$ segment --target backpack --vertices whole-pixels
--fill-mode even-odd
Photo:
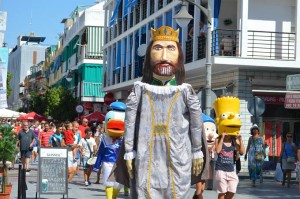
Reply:
[[[57,138],[53,135],[51,139],[52,143],[52,146],[55,147],[61,147],[61,143],[60,139]]]

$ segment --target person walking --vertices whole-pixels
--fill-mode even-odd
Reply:
[[[39,137],[38,139],[39,143],[39,147],[49,147],[49,140],[52,135],[53,135],[53,131],[50,130],[49,124],[47,121],[44,125],[44,129],[39,133]]]
[[[32,129],[35,134],[36,139],[33,147],[32,156],[32,162],[36,162],[37,161],[38,153],[38,139],[40,131],[41,131],[38,127],[39,125],[39,121],[34,121],[34,125],[33,125]]]
[[[234,167],[234,150],[241,155],[245,154],[245,150],[241,134],[236,137],[230,136],[225,132],[223,132],[222,135],[217,138],[215,142],[215,146],[216,152],[218,156],[216,164],[216,172],[215,176],[217,193],[218,193],[218,199],[232,199],[236,191],[239,180]]]
[[[249,172],[250,180],[252,180],[252,186],[255,187],[256,185],[256,180],[261,178],[260,177],[261,173],[265,155],[264,152],[264,139],[260,136],[260,132],[258,127],[255,123],[250,129],[251,136],[249,138],[248,142],[245,157],[246,161],[248,157],[248,170]]]
[[[32,153],[33,147],[35,140],[35,135],[33,131],[29,129],[28,122],[26,121],[24,121],[22,125],[22,129],[18,134],[17,136],[18,140],[17,145],[20,147],[21,157],[23,169],[26,169],[27,172],[29,172],[29,163]]]
[[[283,174],[283,179],[282,186],[285,186],[286,179],[287,181],[287,187],[290,188],[291,172],[291,171],[295,169],[295,164],[296,160],[295,160],[297,148],[295,144],[295,143],[292,142],[293,135],[289,131],[286,135],[286,141],[282,143],[281,156],[280,154],[282,164]],[[287,179],[286,177],[287,175]]]
[[[62,124],[61,124],[57,126],[56,131],[56,132],[50,137],[49,142],[50,147],[62,147],[62,146],[61,142],[62,144],[63,134],[62,136],[63,131]]]
[[[91,183],[89,179],[92,171],[91,166],[87,164],[88,159],[97,151],[97,146],[95,140],[92,136],[92,131],[90,128],[86,128],[88,129],[85,129],[85,138],[80,140],[79,145],[82,156],[83,165],[84,173],[85,186],[91,185]]]
[[[82,124],[80,126],[79,124],[79,129],[81,132],[81,137],[84,138],[85,136],[85,129],[89,128],[88,124],[89,122],[87,118],[83,118],[82,120]]]

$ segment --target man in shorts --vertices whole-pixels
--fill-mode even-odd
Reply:
[[[86,128],[88,129],[85,129],[85,138],[80,140],[79,144],[78,144],[80,148],[80,153],[81,151],[83,165],[84,173],[85,186],[91,185],[89,178],[91,174],[91,166],[87,164],[88,159],[94,154],[96,153],[97,149],[97,145],[94,138],[92,136],[92,131],[90,128]]]
[[[21,157],[23,169],[26,169],[29,173],[29,161],[32,154],[33,146],[35,142],[35,135],[33,131],[29,129],[28,122],[26,121],[25,120],[22,124],[22,130],[17,134],[18,141],[17,145],[20,147]]]

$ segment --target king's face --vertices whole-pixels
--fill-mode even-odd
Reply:
[[[154,41],[151,49],[150,56],[151,57],[150,62],[151,68],[153,69],[153,73],[154,73],[160,76],[173,76],[177,71],[178,60],[179,54],[177,43],[173,41]]]

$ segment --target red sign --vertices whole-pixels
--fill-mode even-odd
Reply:
[[[285,100],[285,97],[284,96],[270,95],[255,95],[261,98],[265,103],[266,104],[284,104]]]
[[[300,109],[300,93],[287,93],[285,97],[285,101],[284,105],[286,109]]]
[[[93,104],[90,102],[85,102],[84,105],[83,105],[86,110],[91,110],[93,108]]]
[[[104,97],[104,103],[109,106],[111,103],[115,101],[114,98],[113,93],[107,93]]]

